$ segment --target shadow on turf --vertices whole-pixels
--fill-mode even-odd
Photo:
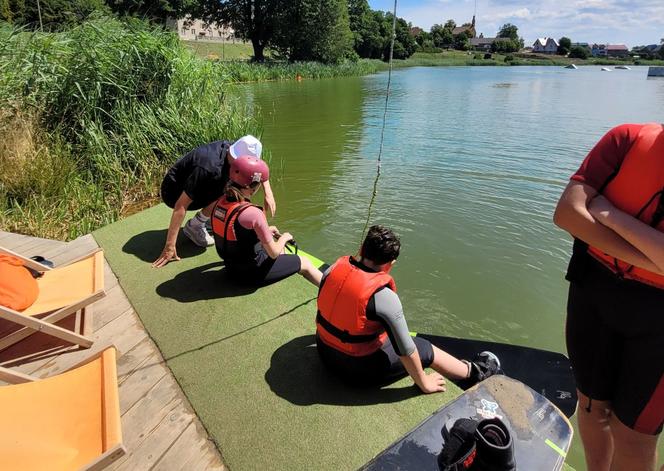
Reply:
[[[163,229],[161,230],[151,230],[140,233],[133,236],[123,245],[122,249],[124,253],[133,255],[143,261],[151,263],[158,259],[165,245],[167,230]],[[180,231],[177,238],[176,247],[179,258],[190,258],[201,254],[205,252],[206,248],[197,246],[192,242]]]
[[[279,396],[296,405],[328,404],[333,405],[366,405],[398,402],[422,394],[416,386],[396,388],[364,387],[356,387],[346,384],[326,370],[319,358],[315,344],[315,338],[312,334],[293,339],[280,347],[275,351],[271,358],[270,366],[265,375],[265,379],[273,392]]]
[[[156,291],[158,295],[185,303],[198,301],[247,295],[256,291],[259,287],[248,285],[242,285],[235,282],[228,270],[224,268],[224,261],[218,261],[177,273],[175,277],[157,286]]]

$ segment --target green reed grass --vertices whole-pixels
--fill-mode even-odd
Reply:
[[[255,120],[225,97],[225,85],[215,64],[198,58],[182,46],[175,35],[137,22],[124,23],[110,17],[85,23],[67,32],[48,34],[24,32],[0,26],[0,213],[1,229],[45,237],[72,238],[114,221],[137,203],[155,198],[165,169],[180,155],[202,143],[258,131]]]

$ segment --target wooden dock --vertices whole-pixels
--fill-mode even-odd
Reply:
[[[113,343],[118,350],[118,379],[124,443],[128,453],[107,469],[132,471],[147,470],[226,470],[218,452],[164,361],[159,351],[148,335],[109,266],[105,265],[105,283],[106,297],[94,304],[93,323],[94,346],[88,350],[71,347],[39,333],[0,353],[0,365],[39,377],[54,376],[91,354]],[[0,245],[26,256],[41,255],[59,265],[89,252],[99,246],[90,234],[68,243],[25,236],[0,231]],[[62,321],[59,325],[71,325],[75,321],[70,318]]]

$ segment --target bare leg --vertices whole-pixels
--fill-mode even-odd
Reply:
[[[452,379],[463,379],[469,377],[469,365],[463,362],[451,355],[432,345],[434,356],[433,361],[430,367],[442,375]]]
[[[656,463],[656,448],[658,436],[645,434],[636,431],[629,428],[625,425],[613,414],[609,420],[610,427],[614,441],[614,452],[610,470],[614,471],[631,470],[655,471]]]
[[[592,400],[590,413],[587,409],[589,402],[589,398],[577,390],[578,398],[578,405],[577,414],[579,430],[585,453],[585,457],[588,471],[609,471],[611,468],[611,463],[614,450],[614,441],[609,422],[611,415],[610,406],[609,402]]]
[[[316,268],[308,258],[300,256],[301,263],[301,267],[299,272],[306,279],[313,284],[318,287],[320,284],[322,276],[322,272]]]
[[[210,218],[214,207],[215,206],[217,201],[214,201],[207,206],[201,210],[201,212],[205,217]]]

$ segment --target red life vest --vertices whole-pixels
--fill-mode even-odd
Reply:
[[[393,279],[389,274],[382,272],[368,272],[350,263],[350,257],[346,256],[338,259],[325,279],[318,297],[317,332],[319,339],[329,346],[349,355],[356,356],[365,356],[377,351],[386,342],[387,334],[382,325],[378,322],[367,319],[366,311],[369,300],[377,290],[386,286],[396,292],[396,286]]]
[[[642,128],[614,178],[606,185],[602,194],[619,209],[650,225],[663,233],[664,231],[664,128],[661,124],[647,124]],[[626,263],[590,245],[588,252],[619,276],[664,289],[664,276]]]
[[[244,210],[254,205],[246,201],[238,202],[228,202],[223,195],[217,202],[213,210],[212,217],[212,228],[215,241],[215,245],[220,256],[226,262],[240,262],[251,261],[255,256],[254,246],[259,242],[258,237],[252,229],[245,229],[239,224],[238,217]]]

